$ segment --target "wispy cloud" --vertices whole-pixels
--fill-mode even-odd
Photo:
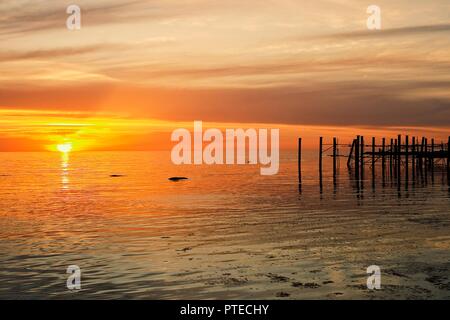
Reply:
[[[0,36],[18,36],[26,34],[57,29],[64,30],[67,17],[66,10],[68,3],[65,1],[35,1],[31,3],[28,1],[19,1],[13,5],[6,3],[0,7]],[[81,0],[77,2],[82,9],[83,24],[87,26],[99,25],[111,23],[128,23],[145,19],[159,19],[171,16],[157,10],[157,7],[144,0],[124,1],[98,1],[94,2],[90,1]]]
[[[362,30],[347,32],[330,34],[314,37],[317,39],[325,40],[336,39],[355,39],[374,38],[391,37],[395,37],[412,36],[422,34],[449,33],[450,31],[450,24],[437,24],[435,25],[427,25],[409,26],[396,28],[376,30]]]
[[[21,51],[12,51],[0,52],[0,62],[15,61],[21,60],[36,59],[48,59],[78,55],[92,53],[107,50],[125,48],[125,45],[115,44],[97,44],[99,45],[82,46],[69,48],[69,47],[53,49],[43,50]]]

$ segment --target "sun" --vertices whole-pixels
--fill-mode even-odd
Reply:
[[[65,142],[67,143],[58,144],[56,147],[57,150],[63,153],[69,153],[72,149],[72,143],[70,142]]]

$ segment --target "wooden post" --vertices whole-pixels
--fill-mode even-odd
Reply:
[[[395,139],[394,142],[395,146],[394,147],[395,151],[394,149],[394,158],[395,170],[395,174],[397,174],[398,162],[398,139]]]
[[[375,165],[375,146],[376,140],[374,136],[372,139],[372,166],[374,169]]]
[[[420,149],[420,154],[419,161],[420,169],[422,172],[423,168],[424,161],[423,158],[424,160],[425,144],[425,137],[422,137],[422,139]]]
[[[397,142],[396,153],[397,165],[396,170],[396,174],[398,190],[400,190],[401,182],[401,141],[401,135],[398,135]]]
[[[412,137],[412,152],[411,150],[412,156],[412,171],[413,179],[415,179],[415,168],[416,162],[415,164],[416,158],[416,138],[414,137]]]
[[[396,178],[398,171],[398,139],[394,139],[394,153],[393,157],[394,165],[394,175]]]
[[[323,137],[320,137],[319,152],[319,169],[321,175],[322,173],[322,165],[323,149]]]
[[[364,148],[365,147],[364,136],[361,136],[360,150],[361,152],[361,163],[360,167],[361,169],[361,173],[360,175],[362,180],[364,180]]]
[[[371,145],[372,153],[372,160],[371,158],[372,166],[372,189],[375,189],[375,144],[376,142],[375,137],[372,137],[372,147]]]
[[[432,171],[434,168],[434,158],[435,146],[435,142],[433,137],[431,140],[431,147],[430,160],[430,164]]]
[[[398,162],[397,171],[398,177],[400,180],[401,172],[401,152],[402,142],[401,135],[398,135],[397,148],[397,164]]]
[[[389,156],[390,160],[390,174],[392,180],[393,172],[393,157],[394,145],[394,141],[391,137],[390,146],[390,152]]]
[[[409,137],[410,136],[406,135],[405,142],[405,176],[408,181],[409,173]]]
[[[397,144],[398,148],[397,153],[398,161],[400,164],[401,160],[401,151],[402,143],[402,139],[401,135],[398,135],[398,142]]]
[[[419,138],[420,137],[416,137],[416,174],[417,176],[421,175],[422,171],[421,154],[421,142]]]
[[[359,180],[360,170],[360,136],[357,136],[355,147],[355,175],[357,180]]]
[[[323,192],[323,175],[322,171],[323,163],[323,137],[320,137],[319,158],[319,176],[320,194],[324,193]]]
[[[382,142],[382,175],[384,179],[385,173],[385,154],[386,142],[386,138],[383,137]]]
[[[334,178],[336,176],[337,166],[337,139],[335,136],[333,139],[333,174]]]
[[[299,138],[298,141],[298,174],[299,184],[303,183],[302,182],[302,172],[301,168],[302,152],[302,138]]]
[[[428,160],[429,162],[428,155],[428,142],[427,138],[424,138],[424,153],[425,161],[424,159],[425,168],[425,172],[427,172],[428,168]]]

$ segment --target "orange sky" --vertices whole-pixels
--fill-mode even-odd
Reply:
[[[3,0],[0,5],[0,151],[25,151],[46,150],[63,141],[72,141],[76,150],[158,150],[171,148],[170,132],[179,127],[191,128],[193,120],[203,120],[208,127],[272,127],[281,129],[282,148],[294,148],[297,136],[306,137],[306,146],[315,146],[318,135],[335,136],[350,140],[353,134],[393,136],[399,133],[419,135],[425,134],[447,140],[450,124],[450,4],[449,0],[415,1],[376,1],[382,12],[382,31],[368,31],[366,25],[368,2],[352,0],[307,0],[239,1],[191,0],[73,1],[82,8],[82,29],[70,32],[65,26],[67,1],[43,1]]]

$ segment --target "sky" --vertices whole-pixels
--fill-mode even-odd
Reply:
[[[59,143],[71,141],[78,150],[157,150],[171,148],[170,133],[180,127],[191,128],[194,120],[201,120],[212,128],[281,128],[282,148],[295,147],[297,135],[313,139],[320,135],[337,135],[346,139],[356,134],[381,136],[400,133],[425,134],[444,139],[450,134],[450,2],[446,0],[371,1],[351,0],[240,0],[120,0],[52,0],[2,0],[0,4],[0,151],[28,151],[51,150]],[[67,8],[71,3],[81,7],[81,29],[72,31],[66,28]],[[382,30],[367,30],[368,6],[373,4],[381,8]]]

